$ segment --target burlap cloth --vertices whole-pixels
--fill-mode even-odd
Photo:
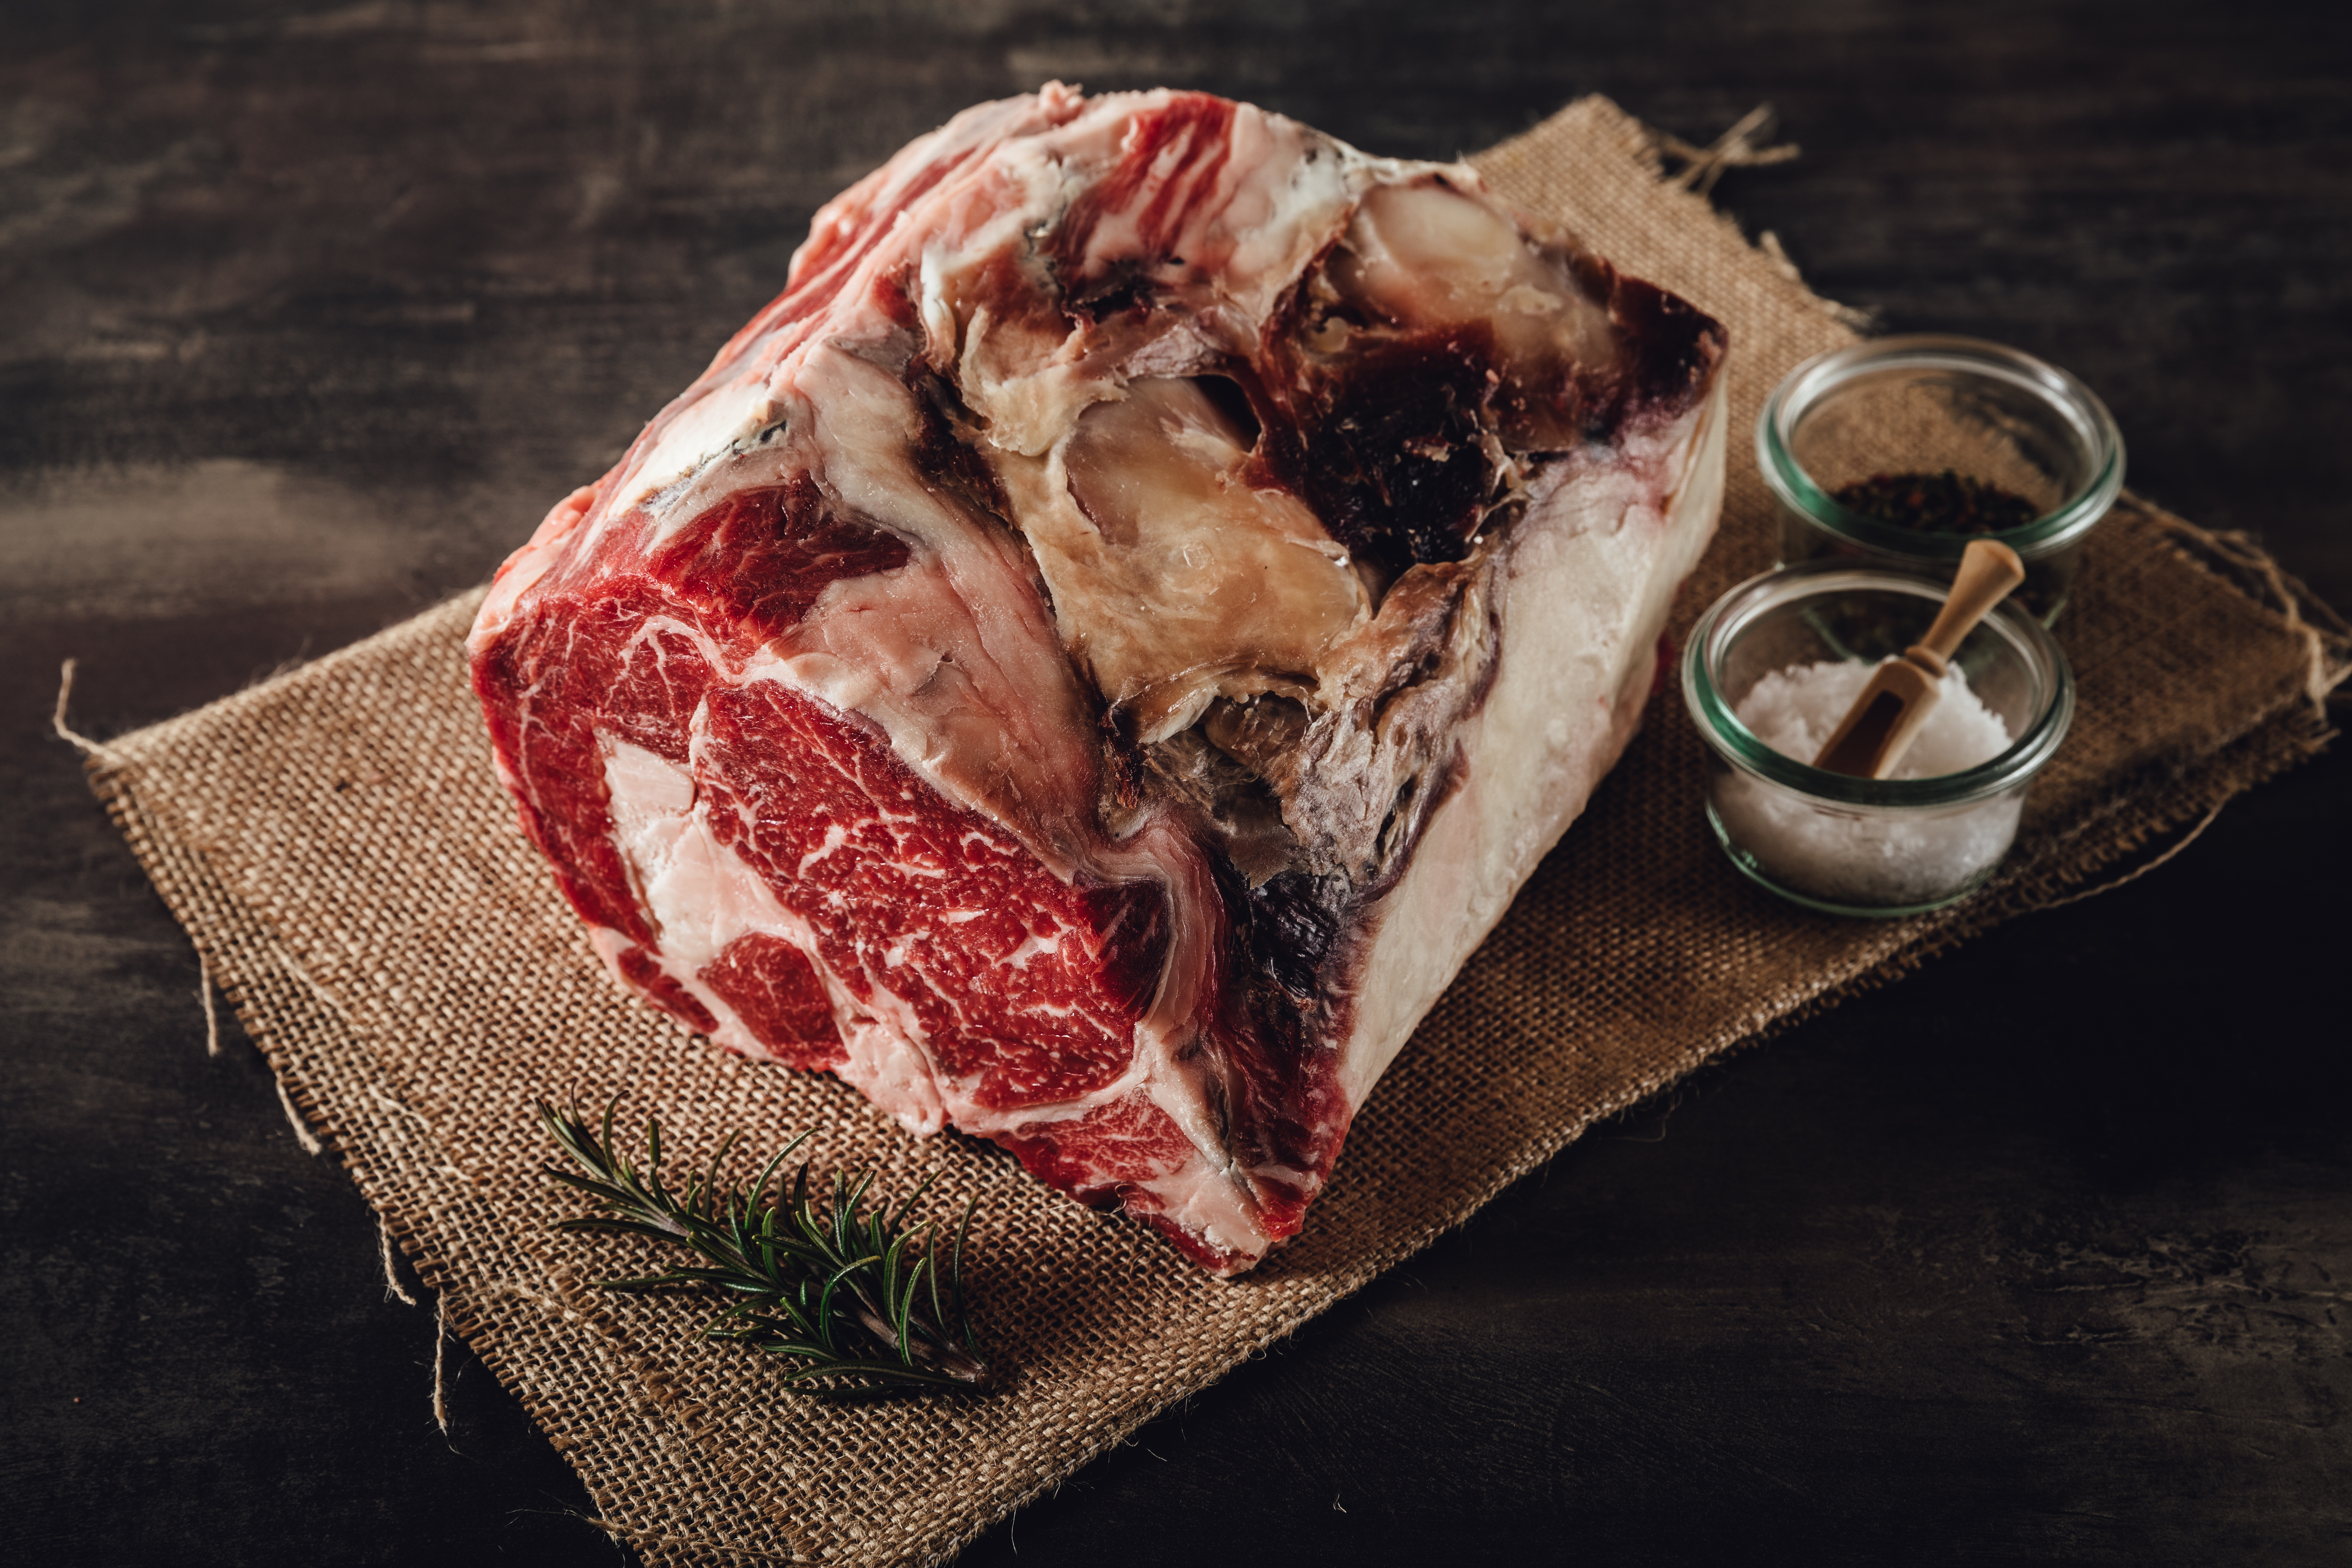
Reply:
[[[1723,1052],[1992,923],[2111,878],[2325,739],[2321,699],[2347,658],[2343,626],[2242,542],[2211,537],[2128,499],[2098,531],[2062,635],[2081,679],[2074,736],[2037,785],[2018,849],[1994,886],[1955,910],[1889,924],[1814,917],[1752,889],[1720,857],[1699,812],[1700,748],[1670,686],[1617,771],[1374,1093],[1303,1237],[1236,1284],[1213,1281],[1139,1226],[1091,1213],[1031,1181],[1008,1156],[952,1134],[919,1144],[833,1079],[748,1064],[688,1037],[608,982],[497,786],[461,660],[472,595],[260,687],[108,743],[92,763],[96,787],[317,1136],[345,1163],[464,1337],[578,1468],[607,1526],[656,1563],[774,1560],[878,1563],[940,1559],[1143,1423],[1422,1247],[1580,1133]],[[551,1152],[528,1106],[578,1088],[593,1099],[625,1088],[629,1118],[658,1112],[686,1153],[742,1128],[762,1147],[813,1128],[819,1166],[878,1161],[893,1191],[938,1168],[942,1212],[980,1193],[972,1287],[1010,1389],[989,1398],[831,1408],[784,1394],[761,1357],[697,1338],[703,1301],[610,1296],[589,1282],[652,1261],[609,1238],[551,1236],[547,1224],[575,1207],[538,1173]],[[1852,339],[1843,312],[1809,293],[1774,247],[1753,248],[1699,196],[1665,181],[1646,130],[1606,100],[1589,99],[1475,161],[1506,198],[1561,219],[1623,268],[1679,291],[1730,325],[1734,438],[1722,536],[1680,601],[1677,632],[1724,587],[1769,563],[1769,511],[1746,438],[1763,395],[1796,360]]]

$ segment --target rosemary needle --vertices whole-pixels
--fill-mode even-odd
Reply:
[[[810,1135],[796,1137],[746,1187],[719,1175],[735,1138],[725,1139],[705,1172],[688,1173],[681,1193],[665,1184],[659,1121],[648,1118],[642,1167],[623,1152],[614,1135],[614,1102],[606,1105],[600,1127],[541,1100],[536,1108],[543,1126],[586,1174],[547,1165],[545,1173],[593,1197],[599,1212],[557,1222],[556,1231],[630,1234],[688,1248],[703,1261],[648,1277],[602,1281],[601,1288],[636,1292],[701,1286],[732,1298],[703,1333],[793,1360],[783,1383],[793,1391],[837,1400],[904,1392],[979,1392],[994,1381],[978,1345],[962,1289],[961,1261],[976,1198],[967,1206],[950,1246],[935,1219],[908,1226],[909,1210],[933,1178],[928,1178],[894,1208],[865,1202],[877,1173],[834,1174],[815,1192],[804,1160],[786,1184],[777,1173]]]

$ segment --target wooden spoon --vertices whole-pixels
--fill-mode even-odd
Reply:
[[[1940,696],[1939,683],[1960,643],[1983,617],[2024,578],[2023,563],[2011,548],[1990,539],[1970,541],[1942,609],[1921,643],[1906,648],[1902,657],[1880,666],[1812,763],[1823,771],[1874,779],[1887,778],[1914,741]]]

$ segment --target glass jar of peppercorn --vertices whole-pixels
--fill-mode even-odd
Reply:
[[[2126,454],[2115,421],[2097,397],[2068,374],[2014,349],[1963,337],[1918,335],[1874,340],[1817,356],[1790,372],[1767,401],[1756,429],[1759,467],[1781,514],[1780,561],[1785,565],[1830,556],[1865,561],[1950,579],[1969,539],[1990,535],[2015,549],[2028,570],[2015,598],[2046,624],[2055,619],[2070,594],[2084,540],[2121,490]]]

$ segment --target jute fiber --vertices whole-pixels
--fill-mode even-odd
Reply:
[[[1956,910],[1890,924],[1810,916],[1750,887],[1722,859],[1701,816],[1699,746],[1670,688],[1620,766],[1372,1096],[1305,1235],[1236,1284],[1213,1281],[1139,1225],[1089,1212],[1030,1180],[1007,1155],[952,1134],[918,1143],[835,1080],[730,1058],[623,995],[603,973],[497,785],[461,659],[473,596],[190,715],[110,742],[93,763],[96,787],[313,1131],[353,1174],[462,1334],[578,1468],[607,1526],[653,1563],[938,1561],[1139,1426],[1422,1247],[1580,1133],[1717,1055],[1990,924],[2109,879],[2326,737],[2319,701],[2346,662],[2344,627],[2258,553],[2128,500],[2098,531],[2062,633],[2082,683],[2074,737],[2036,787],[2024,836],[1997,884]],[[627,1122],[657,1113],[687,1155],[740,1128],[764,1148],[809,1128],[819,1169],[877,1163],[892,1193],[937,1170],[936,1213],[980,1195],[971,1286],[1010,1388],[991,1397],[829,1408],[782,1394],[761,1357],[698,1339],[704,1302],[600,1293],[591,1282],[657,1261],[615,1239],[548,1233],[574,1205],[539,1173],[551,1153],[529,1105],[578,1089],[593,1101],[625,1089]],[[1476,161],[1506,197],[1564,221],[1622,268],[1680,291],[1731,327],[1732,472],[1721,538],[1679,603],[1677,633],[1725,586],[1769,564],[1769,510],[1745,440],[1762,395],[1796,360],[1852,339],[1843,312],[1809,293],[1774,247],[1752,248],[1698,196],[1664,181],[1649,133],[1611,103],[1591,98]]]

